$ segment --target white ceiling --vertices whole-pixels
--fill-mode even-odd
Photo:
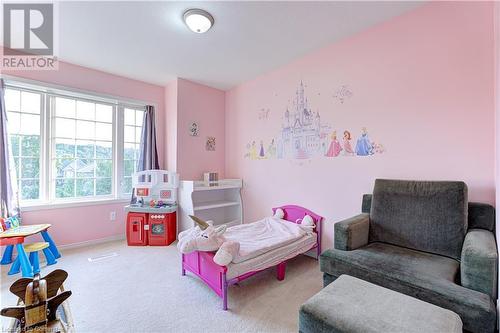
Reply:
[[[152,83],[163,85],[177,77],[183,78],[225,90],[284,64],[309,52],[417,7],[422,2],[215,2],[59,2],[59,41],[60,59],[77,64]],[[207,34],[194,34],[182,22],[182,15],[185,10],[193,7],[205,9],[215,17],[215,26]]]

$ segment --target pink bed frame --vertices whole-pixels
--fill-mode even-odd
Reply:
[[[215,264],[213,260],[214,252],[208,252],[196,251],[191,253],[182,255],[182,276],[186,275],[186,270],[191,272],[197,276],[219,296],[223,301],[223,310],[227,310],[228,287],[246,279],[264,270],[252,271],[228,280],[226,276],[227,267]],[[284,212],[284,220],[294,223],[299,224],[305,215],[311,216],[316,224],[314,231],[317,235],[317,243],[308,250],[316,249],[316,260],[321,253],[321,240],[322,232],[321,223],[324,218],[307,209],[296,205],[286,205],[280,207],[272,208],[273,214],[275,213],[276,209],[281,208]],[[277,279],[281,281],[285,279],[286,260],[277,265]]]

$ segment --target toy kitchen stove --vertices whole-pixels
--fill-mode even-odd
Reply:
[[[170,244],[176,239],[177,221],[176,215],[177,207],[177,190],[179,182],[177,174],[163,170],[146,170],[134,174],[133,181],[134,192],[137,198],[137,202],[129,205],[124,208],[127,213],[126,229],[127,237],[127,242],[129,246],[144,246],[148,245],[157,246],[165,246]]]

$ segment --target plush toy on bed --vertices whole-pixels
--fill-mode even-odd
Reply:
[[[315,223],[312,217],[308,215],[305,215],[300,221],[300,219],[296,221],[301,227],[303,229],[309,232],[313,232],[313,231],[315,227]],[[276,218],[280,219],[284,219],[284,212],[281,208],[277,208],[273,216]]]
[[[240,245],[238,242],[226,240],[223,235],[226,230],[226,226],[224,225],[216,227],[194,216],[189,216],[198,225],[195,227],[187,230],[180,233],[178,236],[179,241],[177,246],[180,252],[185,254],[197,251],[217,251],[214,257],[214,262],[219,265],[224,266],[228,265],[239,252]]]

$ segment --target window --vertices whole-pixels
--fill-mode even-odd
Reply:
[[[55,145],[55,154],[53,154],[53,175],[55,194],[55,198],[66,198],[96,196],[109,196],[113,194],[112,188],[113,166],[113,109],[112,105],[59,97],[53,97],[52,101],[54,105],[52,121],[53,127],[53,141]]]
[[[41,174],[40,170],[41,162],[41,118],[42,94],[28,91],[23,91],[15,89],[7,89],[5,95],[6,105],[6,109],[8,113],[8,125],[9,139],[11,143],[11,152],[14,158],[15,168],[17,176],[20,200],[36,200],[40,198],[40,188],[41,184],[40,179]]]
[[[56,92],[7,84],[5,97],[8,120],[8,129],[12,154],[14,158],[21,204],[71,202],[128,197],[132,190],[132,175],[136,170],[136,165],[139,158],[139,149],[144,110],[144,106],[136,106],[106,99],[62,91]]]
[[[144,114],[144,110],[138,109],[124,108],[124,147],[123,154],[124,166],[122,188],[124,194],[132,194],[132,176],[137,170],[137,163],[139,159],[140,153],[139,149],[140,145],[143,121]]]

